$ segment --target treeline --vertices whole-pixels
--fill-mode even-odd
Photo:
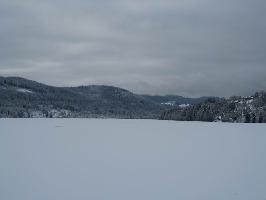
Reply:
[[[161,120],[166,120],[189,121],[204,121],[211,122],[215,121],[228,122],[234,122],[257,123],[266,123],[266,92],[257,92],[255,95],[247,97],[239,97],[235,96],[228,99],[210,98],[202,103],[184,108],[179,108],[171,109],[162,113],[160,117]]]

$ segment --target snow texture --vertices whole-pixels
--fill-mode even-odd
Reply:
[[[190,104],[182,104],[178,106],[181,108],[185,108],[190,106]]]
[[[24,93],[34,93],[32,91],[27,89],[21,88],[17,88],[16,91]]]
[[[174,106],[176,103],[176,101],[167,101],[169,102],[162,103],[160,104],[165,105]]]
[[[0,200],[86,200],[90,199],[105,200],[178,200],[266,200],[266,155],[266,124],[239,124],[143,120],[87,119],[0,119]]]

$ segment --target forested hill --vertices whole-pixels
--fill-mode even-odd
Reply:
[[[73,118],[125,118],[146,119],[144,118],[154,119],[188,121],[212,121],[235,122],[266,122],[266,92],[260,92],[248,97],[232,97],[228,99],[210,97],[194,98],[185,98],[181,96],[160,96],[138,95],[124,89],[110,86],[98,85],[94,85],[75,87],[55,87],[18,77],[0,77],[0,118],[11,117],[17,118],[42,117],[47,117],[56,118],[60,117]]]
[[[96,85],[76,87],[55,87],[49,86],[33,81],[17,77],[0,77],[0,117],[99,117],[122,118],[158,118],[161,112],[165,107],[147,99],[139,95],[134,94],[126,90],[120,88],[109,86],[96,86]]]
[[[234,122],[259,123],[266,123],[266,92],[256,92],[253,96],[244,97],[240,97],[234,96],[228,99],[211,98],[199,104],[186,107],[182,108],[177,108],[166,111],[161,115],[160,119],[165,120],[190,121],[206,121],[213,122],[211,121]]]
[[[88,118],[92,117],[115,118],[145,118],[158,119],[163,111],[182,106],[181,104],[188,105],[203,101],[204,98],[184,98],[180,96],[160,96],[138,95],[124,89],[110,86],[98,85],[94,85],[75,87],[55,87],[18,77],[0,77],[0,117],[17,117],[21,118],[26,117],[59,117]]]

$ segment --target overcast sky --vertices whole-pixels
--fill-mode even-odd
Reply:
[[[229,96],[234,94],[245,95],[251,94],[257,90],[266,89],[266,0],[260,0],[99,0],[0,0],[0,75],[7,76],[20,76],[53,85],[62,86],[70,86],[93,84],[106,84],[122,87],[137,93],[160,94],[176,94],[188,96],[199,96],[206,95]]]

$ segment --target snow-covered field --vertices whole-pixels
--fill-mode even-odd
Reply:
[[[238,124],[216,123],[184,122],[145,120],[117,120],[83,119],[0,119],[0,200],[7,200],[266,200],[266,124]]]

